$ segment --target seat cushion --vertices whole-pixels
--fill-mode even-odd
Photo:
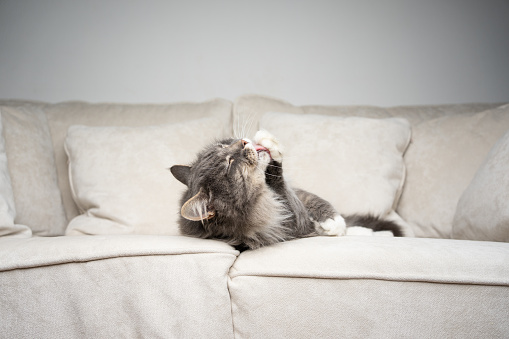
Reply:
[[[81,237],[37,237],[28,239],[0,238],[0,319],[0,332],[3,336],[13,338],[32,337],[36,332],[39,337],[83,338],[88,337],[121,337],[195,338],[207,336],[219,338],[232,338],[230,298],[227,287],[227,274],[238,253],[226,244],[216,241],[181,237],[161,236],[85,236]]]
[[[286,242],[254,251],[243,251],[231,269],[229,286],[232,299],[235,335],[239,338],[294,337],[331,337],[337,336],[370,338],[387,337],[421,337],[423,332],[430,337],[505,337],[509,332],[509,325],[505,319],[509,305],[509,244],[501,243],[409,238],[357,237],[346,236],[337,238],[318,237]]]

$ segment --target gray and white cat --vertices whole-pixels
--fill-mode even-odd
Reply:
[[[258,131],[253,140],[230,138],[211,144],[198,154],[197,158],[190,166],[176,165],[170,168],[173,176],[188,187],[181,199],[181,215],[179,227],[182,234],[202,238],[221,239],[239,249],[253,249],[287,240],[320,235],[337,236],[344,235],[348,226],[362,226],[376,231],[387,230],[398,236],[404,235],[400,226],[392,222],[368,215],[364,216],[357,215],[342,217],[328,202],[312,193],[289,186],[283,176],[281,148],[275,138],[266,131]]]

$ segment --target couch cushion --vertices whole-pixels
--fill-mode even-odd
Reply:
[[[346,237],[337,238],[321,237],[302,239],[242,253],[231,269],[229,286],[232,300],[235,334],[237,338],[277,338],[310,337],[337,337],[339,332],[345,338],[421,337],[423,333],[430,337],[505,337],[509,331],[509,325],[506,320],[509,304],[509,243],[478,242],[435,239],[366,237]]]
[[[179,236],[129,235],[113,235],[107,236],[59,237],[34,237],[27,239],[4,238],[0,239],[0,272],[21,269],[35,268],[72,263],[85,262],[122,257],[193,254],[220,253],[235,256],[239,253],[229,245],[220,241]]]
[[[475,175],[473,179],[459,200],[453,222],[452,237],[456,239],[463,239],[497,241],[502,241],[509,242],[509,131],[496,144],[492,149]]]
[[[0,237],[4,236],[23,237],[30,237],[32,233],[30,229],[26,226],[20,225],[15,225],[14,222],[16,215],[15,205],[10,176],[7,161],[7,156],[5,150],[5,144],[3,134],[4,134],[2,124],[2,117],[0,114]],[[3,110],[0,106],[0,112]]]
[[[186,121],[206,117],[215,117],[221,121],[225,133],[231,134],[231,118],[232,106],[231,102],[220,99],[216,99],[205,102],[197,103],[149,104],[111,104],[107,103],[95,104],[80,102],[66,102],[47,106],[45,110],[47,114],[53,142],[59,184],[67,217],[69,221],[78,214],[78,210],[72,198],[69,182],[67,163],[67,157],[64,150],[64,142],[68,128],[72,125],[101,126],[142,126],[173,123]]]
[[[412,281],[417,282],[494,285],[509,286],[509,266],[505,264],[509,259],[509,243],[476,242],[456,240],[406,238],[348,236],[342,237],[316,237],[285,242],[253,251],[242,252],[229,273],[232,279],[242,276],[271,276],[342,279],[378,279],[396,281]]]
[[[284,113],[267,113],[261,118],[260,127],[272,133],[283,146],[285,175],[293,185],[316,194],[329,201],[343,215],[363,214],[388,215],[396,205],[404,182],[405,170],[403,155],[410,140],[411,133],[409,123],[404,119],[374,119],[354,117],[346,118],[311,114],[303,115]]]
[[[4,126],[5,146],[8,159],[8,164],[11,176],[16,208],[16,223],[26,225],[30,227],[34,235],[45,236],[63,235],[67,222],[58,185],[52,144],[47,119],[40,105],[26,104],[14,106],[0,106]]]
[[[206,118],[175,124],[138,127],[100,127],[70,126],[65,146],[69,159],[69,175],[74,199],[82,214],[70,221],[66,235],[93,234],[160,234],[175,235],[180,234],[177,225],[180,209],[179,203],[184,186],[172,176],[168,169],[172,165],[190,163],[202,148],[222,135],[218,133],[224,125],[220,120],[213,118]]]
[[[458,115],[442,117],[424,122],[413,127],[412,141],[405,156],[405,160],[407,167],[407,176],[401,199],[397,211],[401,216],[413,226],[415,235],[421,237],[427,237],[450,238],[455,210],[460,197],[491,148],[509,128],[509,104],[498,108],[471,115]]]
[[[125,338],[198,338],[203,337],[232,338],[231,304],[227,286],[228,271],[238,253],[226,244],[216,241],[181,237],[159,236],[90,236],[84,237],[37,237],[29,239],[0,238],[0,245],[0,317],[0,331],[3,336],[11,338],[37,337],[48,338],[120,337]]]

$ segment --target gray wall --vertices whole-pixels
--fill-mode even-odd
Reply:
[[[92,101],[151,102],[189,101],[220,97],[232,100],[243,93],[267,94],[299,104],[362,104],[385,105],[509,101],[509,1],[482,0],[350,1],[277,1],[233,1],[50,0],[0,0],[0,98],[18,98],[57,101],[76,99]]]

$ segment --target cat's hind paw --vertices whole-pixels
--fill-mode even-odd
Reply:
[[[254,142],[268,149],[273,160],[277,162],[282,162],[282,148],[276,138],[268,132],[264,130],[259,130],[254,137]]]
[[[344,219],[341,215],[337,214],[334,218],[328,219],[326,221],[318,223],[318,227],[322,229],[317,232],[324,235],[333,236],[342,236],[346,234],[346,224]]]

